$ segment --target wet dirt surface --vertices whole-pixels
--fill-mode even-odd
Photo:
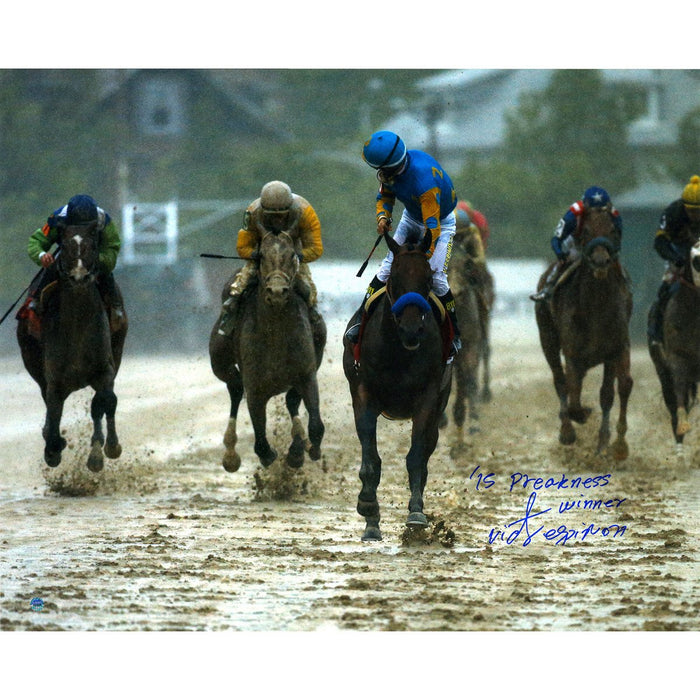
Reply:
[[[628,437],[630,456],[624,464],[594,454],[600,412],[596,402],[601,373],[591,371],[584,384],[584,400],[595,410],[572,448],[558,445],[557,405],[548,368],[532,333],[518,340],[496,327],[492,368],[493,401],[481,409],[481,431],[457,446],[452,424],[445,429],[431,462],[424,504],[432,526],[418,538],[404,533],[408,492],[405,462],[411,424],[380,420],[379,437],[384,472],[378,494],[382,515],[382,542],[362,543],[363,520],[355,511],[360,453],[341,365],[340,326],[333,326],[319,380],[326,433],[322,459],[293,471],[277,462],[265,472],[257,465],[245,402],[239,414],[240,471],[230,475],[220,466],[229,404],[225,387],[211,374],[207,355],[161,359],[129,356],[128,347],[117,383],[117,426],[124,453],[96,476],[86,470],[90,394],[87,390],[69,398],[62,425],[69,444],[60,467],[49,471],[42,459],[43,410],[37,387],[22,368],[19,356],[2,359],[0,369],[3,403],[0,480],[0,630],[203,630],[275,631],[288,630],[593,630],[700,630],[699,534],[700,426],[686,437],[685,458],[677,459],[657,379],[645,349],[634,351]],[[269,405],[268,430],[280,455],[286,451],[290,427],[280,397]],[[31,609],[36,597],[44,607]]]

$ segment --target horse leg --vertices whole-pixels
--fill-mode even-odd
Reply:
[[[292,440],[286,458],[287,464],[293,468],[300,468],[304,462],[304,457],[305,449],[310,449],[310,442],[307,438],[300,418],[298,414],[300,404],[302,399],[301,395],[297,389],[293,388],[286,393],[285,400],[287,409],[292,420]]]
[[[481,393],[481,401],[488,404],[492,399],[492,393],[490,389],[490,361],[491,349],[488,334],[483,338],[482,351],[483,375],[483,385]]]
[[[470,348],[467,354],[466,361],[466,391],[469,407],[469,417],[470,421],[469,430],[469,434],[474,434],[480,431],[479,421],[478,398],[478,373],[479,357],[477,348]]]
[[[229,419],[224,436],[223,443],[226,449],[223,457],[222,464],[224,468],[227,472],[235,472],[240,468],[241,462],[241,456],[236,452],[237,436],[237,415],[244,391],[240,373],[234,366],[231,374],[227,379],[226,384],[230,399],[230,410]]]
[[[675,433],[676,437],[684,437],[686,433],[690,430],[690,424],[688,416],[688,409],[689,411],[687,385],[683,378],[685,372],[680,371],[676,371],[673,382],[677,409],[677,423],[675,427]]]
[[[260,461],[264,467],[268,467],[274,462],[277,457],[277,453],[270,445],[266,436],[266,409],[268,398],[259,395],[253,394],[249,391],[247,402],[255,437],[254,446],[254,450]]]
[[[112,459],[119,457],[122,451],[116,432],[115,423],[115,417],[117,402],[117,398],[112,389],[102,389],[96,391],[91,404],[91,415],[93,422],[93,434],[91,438],[91,449],[87,464],[88,468],[95,473],[103,469],[103,444],[105,454]],[[107,416],[107,439],[106,444],[102,428],[102,417]]]
[[[61,390],[54,384],[48,384],[46,390],[46,414],[45,423],[42,432],[45,441],[44,458],[48,466],[55,467],[59,465],[61,461],[61,453],[66,445],[66,441],[60,434],[60,426],[65,398]]]
[[[568,384],[561,360],[561,345],[558,333],[551,316],[545,304],[536,304],[535,312],[541,347],[552,372],[554,388],[559,400],[559,410],[560,428],[559,439],[560,443],[567,445],[574,443],[577,437],[569,416],[568,403]]]
[[[455,423],[457,434],[457,440],[460,445],[464,442],[464,424],[466,412],[465,407],[466,394],[465,389],[466,381],[466,376],[461,359],[458,355],[455,370],[456,368],[455,382],[457,390],[453,404],[453,418]]]
[[[633,380],[630,374],[630,357],[629,350],[626,350],[621,359],[619,360],[617,370],[617,385],[620,402],[620,407],[617,428],[617,437],[613,447],[613,455],[616,460],[623,461],[628,457],[629,449],[625,439],[627,428],[627,422],[626,417],[628,400],[633,387]]]
[[[423,495],[427,480],[427,466],[429,458],[432,454],[437,443],[438,435],[437,425],[426,415],[415,416],[413,423],[411,445],[406,460],[411,495],[408,506],[409,514],[405,525],[412,527],[427,527],[428,521],[423,511]]]
[[[615,375],[613,362],[605,362],[604,366],[603,379],[599,393],[599,401],[602,414],[598,437],[598,441],[596,453],[601,454],[607,449],[610,438],[610,413],[614,400],[614,389]]]
[[[321,458],[321,444],[325,431],[325,427],[322,421],[320,413],[320,399],[318,385],[316,375],[312,374],[302,389],[302,395],[308,415],[308,431],[310,446],[308,451],[311,459],[315,461]]]
[[[359,475],[362,485],[358,498],[357,509],[358,513],[365,518],[366,526],[362,537],[362,541],[377,541],[382,539],[379,523],[381,518],[377,498],[377,489],[380,483],[382,461],[377,449],[376,429],[378,413],[372,410],[365,405],[360,405],[354,400],[355,421],[356,429],[361,444],[362,454],[362,460]]]

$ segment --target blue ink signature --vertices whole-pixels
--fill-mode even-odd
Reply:
[[[535,527],[532,521],[550,511],[551,507],[533,513],[537,496],[536,492],[532,492],[529,497],[526,506],[525,516],[506,525],[505,530],[518,526],[506,535],[505,531],[492,528],[489,534],[489,545],[501,540],[510,545],[517,541],[521,534],[526,533],[522,544],[524,548],[531,543],[533,538],[545,529],[545,524],[530,532],[530,527]],[[599,535],[606,537],[612,533],[613,537],[623,536],[628,527],[615,524],[605,527],[596,527],[592,522],[582,530],[571,528],[561,525],[556,528],[551,528],[542,533],[542,537],[549,541],[553,541],[557,544],[564,544],[572,539],[579,539],[583,541],[590,535]]]

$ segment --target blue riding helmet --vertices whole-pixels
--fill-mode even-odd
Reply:
[[[96,220],[98,217],[97,205],[93,198],[84,194],[78,194],[70,199],[67,206],[66,217],[66,223],[73,224],[87,223]]]
[[[363,158],[373,169],[392,169],[397,168],[402,165],[406,157],[406,148],[404,143],[400,137],[394,133],[389,131],[378,131],[373,134],[368,141],[365,142],[362,153]]]
[[[584,206],[592,208],[597,207],[602,207],[610,203],[610,198],[606,190],[597,186],[592,186],[585,191],[582,199]]]

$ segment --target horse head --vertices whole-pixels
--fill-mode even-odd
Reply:
[[[99,258],[99,234],[97,228],[97,220],[86,224],[61,226],[60,237],[60,254],[57,261],[59,277],[69,280],[73,284],[83,284],[95,280]]]
[[[283,231],[278,233],[267,232],[262,238],[260,245],[260,264],[259,271],[264,301],[271,306],[276,307],[282,306],[288,301],[291,289],[300,264],[292,238],[288,232]]]
[[[402,345],[410,351],[418,348],[425,333],[425,316],[432,313],[428,298],[431,288],[432,272],[426,255],[432,242],[431,232],[427,230],[420,244],[400,245],[385,233],[385,239],[393,257],[387,288],[387,295],[391,305],[391,309]]]
[[[609,207],[590,208],[586,213],[581,229],[581,240],[583,247],[583,258],[593,272],[596,279],[604,279],[607,275],[609,270],[617,259],[620,248],[620,236],[615,226]]]

